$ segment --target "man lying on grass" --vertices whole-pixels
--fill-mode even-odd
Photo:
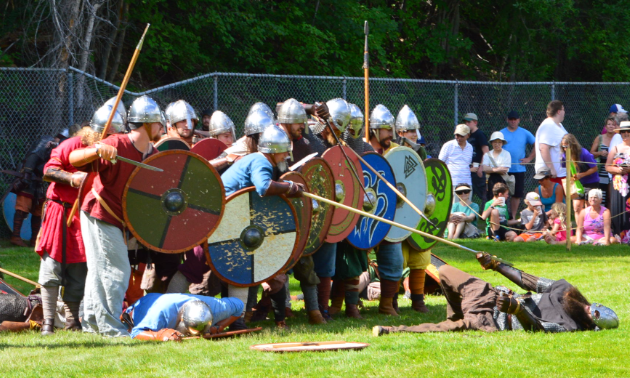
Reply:
[[[200,335],[208,333],[216,334],[221,332],[241,316],[245,305],[240,299],[228,297],[220,299],[212,297],[188,294],[166,294],[150,293],[141,298],[125,311],[122,317],[123,322],[130,328],[131,337],[142,340],[169,341],[179,341],[183,336]]]
[[[484,281],[448,265],[439,268],[440,284],[447,301],[447,320],[437,324],[426,323],[415,326],[401,326],[397,327],[375,326],[372,331],[375,336],[397,332],[415,332],[419,333],[472,330],[482,330],[488,332],[503,330],[521,330],[555,332],[595,330],[617,328],[619,323],[618,317],[614,311],[602,305],[588,302],[578,289],[563,279],[556,281],[545,278],[537,277],[491,259],[491,255],[480,253],[476,256],[484,270],[489,269],[497,271],[522,288],[530,292],[521,296],[502,286],[495,287]]]

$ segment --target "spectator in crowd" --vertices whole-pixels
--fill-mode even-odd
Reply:
[[[503,148],[510,153],[511,159],[511,165],[507,175],[514,176],[515,185],[514,192],[510,200],[510,212],[514,217],[517,213],[520,202],[524,195],[524,185],[526,168],[525,164],[531,163],[536,153],[535,148],[532,148],[530,153],[526,157],[526,151],[527,145],[534,146],[536,140],[533,134],[529,131],[523,128],[519,127],[520,120],[520,116],[517,111],[513,110],[508,113],[507,120],[508,126],[501,131],[507,143]]]
[[[584,192],[574,197],[572,201],[575,214],[578,214],[584,207],[584,202],[588,190],[598,188],[599,186],[599,175],[597,172],[597,165],[593,156],[590,152],[581,146],[573,134],[566,134],[562,140],[561,146],[563,154],[562,163],[566,168],[566,154],[567,148],[570,148],[572,157],[570,158],[576,163],[573,163],[576,169],[575,175],[573,176],[573,180],[580,183],[584,188]]]
[[[608,245],[618,243],[615,237],[611,235],[611,215],[610,210],[601,205],[602,201],[602,191],[599,189],[594,189],[588,192],[588,201],[590,206],[580,212],[577,218],[577,227],[575,241],[580,244],[587,243],[585,244]]]
[[[565,117],[565,109],[562,102],[558,100],[553,100],[548,104],[546,113],[548,117],[540,125],[536,133],[536,140],[535,145],[536,157],[535,168],[537,172],[545,168],[549,170],[551,175],[551,181],[561,184],[561,179],[566,176],[566,170],[561,166],[560,159],[561,154],[560,147],[562,138],[567,132],[561,123]]]
[[[511,165],[511,156],[509,152],[503,149],[503,147],[507,142],[501,132],[495,132],[491,135],[490,142],[493,148],[494,149],[484,155],[482,161],[482,170],[488,175],[487,184],[490,192],[495,184],[499,182],[507,184],[509,189],[511,184],[507,181],[513,180],[507,174]],[[515,187],[512,186],[512,192]]]
[[[521,212],[521,222],[526,231],[514,238],[514,242],[528,242],[537,241],[544,237],[544,231],[547,226],[547,216],[542,207],[542,203],[538,194],[534,192],[531,192],[526,195],[525,203],[528,207]]]
[[[549,222],[551,227],[551,231],[545,234],[544,239],[548,244],[566,244],[566,205],[563,203],[554,203],[551,207],[549,218]]]
[[[625,244],[628,240],[628,231],[630,228],[630,217],[626,209],[630,204],[628,202],[628,194],[630,190],[628,182],[628,175],[630,172],[630,121],[623,121],[617,130],[622,137],[622,143],[610,148],[606,164],[606,169],[613,177],[610,192],[612,220],[612,229],[614,233],[619,235]]]
[[[478,116],[474,113],[466,113],[463,119],[464,124],[470,128],[470,134],[467,141],[473,148],[473,155],[472,159],[473,167],[470,174],[471,176],[473,193],[483,202],[486,202],[487,198],[486,193],[486,179],[485,174],[480,167],[483,155],[489,152],[488,142],[485,133],[478,128]]]
[[[609,146],[614,136],[616,135],[615,130],[618,127],[614,116],[610,116],[606,118],[605,123],[604,132],[596,137],[593,143],[590,151],[597,160],[600,165],[598,166],[599,182],[599,187],[603,193],[603,201],[605,204],[609,200],[608,195],[608,186],[610,182],[609,176],[605,166],[609,149]]]
[[[614,104],[610,107],[609,112],[609,116],[614,117],[618,114],[621,113],[627,113],[627,111],[619,104]]]
[[[455,202],[452,207],[448,225],[447,224],[448,239],[471,238],[476,238],[480,236],[480,230],[474,225],[479,211],[479,205],[471,201],[470,197],[471,191],[471,186],[465,183],[461,183],[456,186],[455,191],[456,195]]]
[[[468,126],[461,124],[456,126],[455,133],[455,139],[444,144],[441,149],[438,158],[444,162],[448,167],[451,174],[453,184],[454,183],[464,183],[471,185],[471,170],[470,165],[472,161],[473,152],[473,148],[467,141],[470,134],[470,130]],[[454,184],[453,189],[455,189],[455,184]]]
[[[506,204],[509,192],[508,187],[502,183],[497,183],[493,188],[493,199],[488,201],[485,205],[484,211],[481,215],[481,219],[485,220],[487,225],[487,231],[489,236],[498,241],[512,241],[517,235],[515,232],[510,230],[505,227],[518,222],[514,221],[509,221],[509,213]]]
[[[555,203],[564,203],[564,194],[563,187],[558,183],[551,181],[551,175],[550,171],[546,169],[538,170],[533,178],[538,181],[539,185],[536,191],[539,196],[545,211],[549,217],[551,206]]]

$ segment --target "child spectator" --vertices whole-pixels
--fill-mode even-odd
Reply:
[[[486,203],[481,218],[486,221],[488,235],[498,241],[512,241],[517,235],[514,231],[508,230],[505,226],[516,223],[514,220],[509,221],[509,213],[506,204],[509,191],[508,186],[502,183],[497,183],[493,188],[493,199],[487,202]]]
[[[542,207],[542,203],[538,194],[534,192],[531,192],[526,195],[525,203],[528,207],[521,212],[521,223],[527,231],[521,234],[514,239],[514,242],[525,242],[538,241],[543,237],[545,229],[547,225],[547,216]]]
[[[548,244],[566,244],[566,205],[563,203],[554,203],[551,207],[549,214],[549,222],[552,228],[549,232],[545,234],[544,239]]]
[[[471,188],[469,184],[461,183],[456,186],[455,191],[456,195],[455,202],[452,207],[448,225],[447,224],[448,239],[469,238],[476,238],[480,236],[480,231],[474,224],[477,217],[476,216],[479,212],[479,205],[471,201],[470,198]]]

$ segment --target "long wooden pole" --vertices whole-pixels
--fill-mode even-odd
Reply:
[[[571,216],[572,205],[573,205],[571,194],[572,180],[571,168],[572,160],[571,149],[569,145],[566,150],[566,170],[565,187],[566,217],[566,250],[571,252],[571,231],[572,227]]]
[[[104,139],[107,135],[108,130],[110,126],[119,104],[123,96],[131,74],[134,68],[140,52],[141,51],[146,34],[150,26],[148,23],[135,50],[125,75],[118,92],[116,98],[114,105],[108,119],[102,132],[100,140]],[[74,203],[67,221],[67,226],[70,227],[73,218],[77,211],[78,211],[80,194]]]
[[[378,216],[336,202],[307,192],[303,192],[302,195],[334,206],[339,207],[354,213],[400,228],[425,237],[433,239],[453,247],[470,252],[475,254],[482,253],[481,251],[477,251],[453,242],[413,228],[400,224]],[[512,264],[495,257],[491,257],[496,260],[508,265]]]
[[[36,282],[33,281],[19,275],[11,272],[2,268],[0,268],[0,272],[4,273],[8,275],[18,279],[22,281],[33,285],[37,287],[38,287],[42,286]]]
[[[369,27],[367,19],[364,24],[364,32],[365,36],[364,49],[364,62],[363,66],[364,72],[364,80],[365,102],[365,113],[364,117],[365,123],[365,138],[368,143],[369,141],[369,119],[370,111],[369,102],[369,56],[368,43]]]

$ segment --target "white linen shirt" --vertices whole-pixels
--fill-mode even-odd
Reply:
[[[503,149],[502,150],[498,157],[495,157],[494,150],[488,151],[490,153],[484,154],[482,162],[483,165],[491,167],[495,167],[491,162],[489,156],[491,156],[498,167],[504,167],[511,168],[511,154],[507,150]]]
[[[466,142],[466,146],[462,149],[457,142],[457,140],[451,140],[443,145],[438,158],[446,164],[451,174],[452,179],[452,183],[454,186],[462,183],[472,184],[470,168],[470,164],[472,163],[473,149],[472,145]]]

